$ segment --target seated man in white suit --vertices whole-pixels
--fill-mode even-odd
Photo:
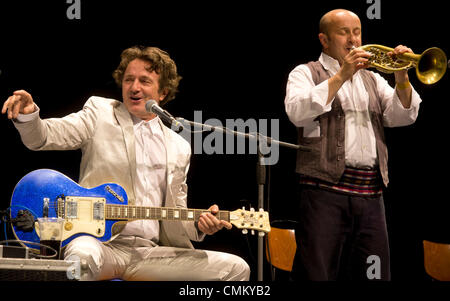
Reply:
[[[162,123],[157,116],[145,110],[145,101],[152,99],[163,105],[174,98],[180,78],[175,63],[166,52],[154,47],[133,47],[123,51],[120,64],[113,74],[117,83],[122,89],[123,102],[117,100],[98,97],[90,97],[81,111],[61,118],[40,119],[39,109],[28,92],[22,90],[14,92],[3,105],[2,112],[12,119],[25,145],[32,150],[65,150],[82,149],[79,184],[87,188],[110,182],[119,183],[127,192],[130,204],[157,207],[187,207],[187,191],[186,178],[189,166],[191,151],[189,143]],[[202,215],[197,223],[190,221],[171,222],[148,220],[139,220],[130,222],[120,229],[115,229],[118,234],[111,242],[104,244],[90,236],[80,236],[68,244],[64,253],[65,258],[76,255],[87,264],[87,273],[82,274],[82,280],[103,280],[116,278],[134,280],[248,280],[250,273],[248,264],[241,258],[232,254],[203,250],[195,250],[191,241],[202,241],[206,234],[212,235],[224,227],[230,230],[231,224],[216,218],[213,214],[207,213]],[[212,213],[218,212],[218,205],[209,207]]]

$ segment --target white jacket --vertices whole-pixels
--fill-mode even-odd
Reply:
[[[31,150],[69,150],[82,149],[79,184],[87,189],[106,183],[116,183],[120,185],[126,190],[130,204],[134,204],[135,196],[133,184],[136,178],[135,142],[132,118],[125,105],[121,102],[116,100],[92,96],[85,104],[81,111],[66,116],[62,118],[53,118],[45,119],[35,118],[27,122],[14,122],[24,144]],[[180,136],[165,126],[160,122],[163,130],[167,155],[167,188],[164,206],[187,208],[187,188],[186,179],[190,162],[191,148],[189,143]],[[197,230],[192,221],[177,222],[169,221],[162,221],[160,229],[160,243],[167,246],[193,248],[191,241],[201,241],[206,236]],[[122,227],[117,227],[113,232],[119,233]]]

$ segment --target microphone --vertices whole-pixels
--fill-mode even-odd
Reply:
[[[175,131],[177,133],[182,132],[183,128],[182,124],[178,121],[168,112],[160,107],[155,100],[148,100],[145,105],[146,111],[152,113],[153,113],[160,117],[163,122],[167,125],[170,125],[171,129]]]

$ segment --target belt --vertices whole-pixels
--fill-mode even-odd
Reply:
[[[305,185],[311,185],[347,194],[356,195],[373,196],[381,194],[383,186],[378,168],[370,169],[360,169],[352,167],[345,167],[344,173],[337,184],[328,182],[304,175],[300,175],[299,183]]]

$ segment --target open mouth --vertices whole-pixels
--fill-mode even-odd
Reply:
[[[130,95],[130,99],[134,102],[138,102],[143,99],[141,97],[131,96]]]

